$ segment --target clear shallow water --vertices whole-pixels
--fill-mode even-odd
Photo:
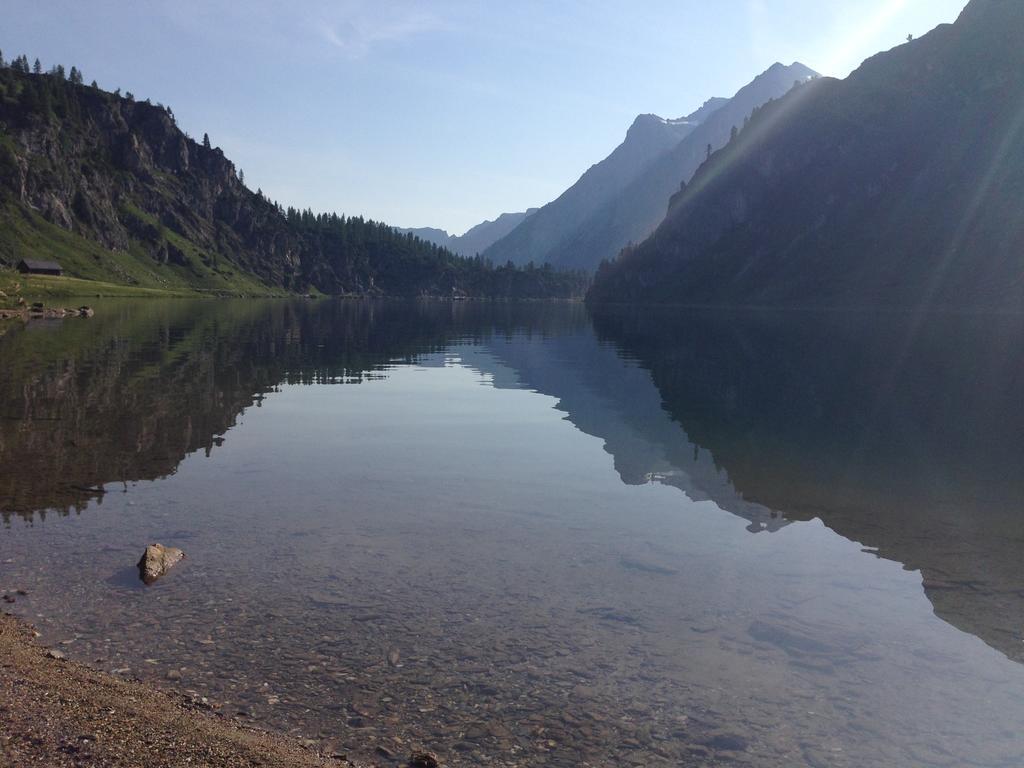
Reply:
[[[1020,318],[931,318],[645,312],[590,318],[581,307],[252,302],[137,302],[105,305],[92,321],[33,326],[0,336],[0,589],[29,591],[8,609],[28,618],[72,657],[205,697],[222,709],[386,765],[378,744],[403,759],[413,745],[435,749],[452,765],[663,765],[725,763],[775,766],[1018,765],[1024,763],[1022,508]],[[143,588],[131,566],[150,540],[184,548],[189,559],[154,587]]]

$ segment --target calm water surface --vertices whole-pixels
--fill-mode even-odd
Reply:
[[[9,327],[0,342],[0,590],[29,592],[9,606],[72,657],[205,699],[222,712],[314,739],[326,749],[388,765],[402,762],[412,747],[433,748],[450,765],[1021,766],[1024,762],[1024,399],[1023,318],[623,312],[590,318],[582,307],[553,305],[149,301],[105,304],[93,320]],[[151,540],[185,549],[188,560],[153,587],[142,587],[132,566]]]

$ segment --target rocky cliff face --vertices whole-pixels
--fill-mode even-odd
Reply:
[[[52,81],[49,76],[18,75],[8,70],[0,112],[3,139],[0,154],[0,179],[7,201],[59,228],[115,252],[141,252],[156,262],[206,272],[221,258],[270,286],[301,288],[294,278],[301,270],[300,242],[289,232],[279,211],[267,200],[243,187],[231,162],[219,151],[191,141],[178,129],[169,110],[147,103],[127,100],[96,89]],[[2,255],[9,260],[18,256],[15,247]]]
[[[592,300],[781,305],[874,306],[1020,306],[1024,298],[1024,221],[1018,204],[1024,191],[1024,59],[1024,4],[1010,0],[975,0],[955,24],[941,26],[929,35],[868,60],[845,81],[821,80],[807,85],[766,108],[675,197],[669,217],[646,243],[627,252],[597,278]]]

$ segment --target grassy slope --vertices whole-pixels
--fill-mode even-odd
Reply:
[[[58,300],[78,298],[107,297],[195,297],[195,292],[184,289],[179,290],[151,288],[70,277],[58,277],[39,275],[30,275],[26,276],[10,272],[0,272],[0,291],[6,293],[8,300],[21,296],[26,299],[43,300]],[[0,299],[0,306],[5,306],[5,300]]]
[[[50,295],[95,295],[128,295],[177,294],[198,292],[265,295],[282,293],[266,286],[253,276],[241,273],[225,260],[221,262],[174,233],[168,231],[167,238],[187,256],[188,265],[162,264],[155,260],[137,244],[127,251],[112,251],[90,240],[51,224],[35,213],[9,202],[0,206],[0,252],[13,263],[22,258],[57,260],[70,278],[60,290],[54,281],[27,280],[25,296],[33,286]],[[145,220],[151,218],[140,212],[132,211],[136,217]],[[85,281],[97,281],[106,285],[90,285]]]

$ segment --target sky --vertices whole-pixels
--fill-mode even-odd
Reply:
[[[87,80],[171,106],[183,130],[200,139],[205,132],[245,174],[247,185],[288,206],[366,216],[398,226],[434,226],[456,234],[483,220],[550,202],[619,143],[636,115],[648,112],[674,118],[689,113],[711,96],[730,96],[773,63],[799,61],[826,75],[844,77],[869,56],[955,19],[967,0],[514,0],[298,0],[288,3],[265,0],[0,0],[0,49],[7,60],[21,53],[50,65],[79,66]]]

